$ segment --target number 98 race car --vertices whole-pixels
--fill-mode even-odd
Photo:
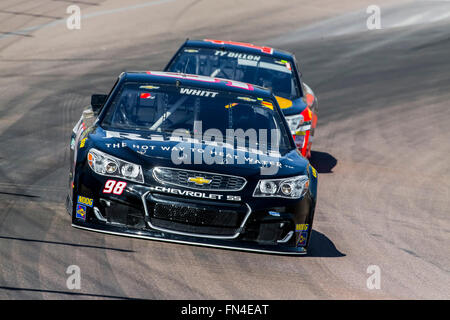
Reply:
[[[256,46],[252,44],[239,42],[206,39],[204,40],[187,40],[173,57],[166,67],[165,71],[185,73],[224,78],[254,84],[271,89],[287,121],[296,144],[303,156],[310,158],[312,142],[317,122],[318,104],[316,96],[309,86],[304,83],[295,58],[293,54],[268,47]]]
[[[149,71],[121,73],[109,95],[92,95],[91,106],[84,113],[72,132],[69,192],[66,205],[74,227],[82,229],[132,237],[244,250],[289,254],[305,254],[310,240],[317,195],[317,172],[297,149],[276,99],[269,90],[253,85],[229,80],[191,75]]]

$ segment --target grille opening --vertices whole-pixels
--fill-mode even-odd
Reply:
[[[241,232],[240,228],[249,213],[249,208],[243,204],[233,204],[230,206],[218,206],[188,202],[166,201],[158,199],[151,194],[146,197],[146,207],[148,214],[148,221],[151,227],[165,229],[159,231],[174,232],[180,232],[193,235],[191,236],[201,235],[206,237],[213,236],[233,238]]]
[[[203,208],[187,207],[179,205],[167,204],[161,204],[157,203],[154,208],[153,215],[155,218],[177,222],[200,226],[208,226],[231,227],[239,227],[241,220],[238,213],[232,210],[214,210]]]
[[[158,167],[153,168],[153,176],[160,183],[200,190],[207,190],[216,191],[220,190],[227,191],[237,191],[242,189],[247,182],[244,178],[235,176],[188,170]],[[195,181],[196,178],[201,178],[200,181]]]

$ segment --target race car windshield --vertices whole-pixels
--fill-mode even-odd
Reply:
[[[296,83],[291,64],[288,61],[271,57],[232,51],[219,50],[207,48],[184,48],[169,66],[168,71],[229,79],[253,84],[272,89],[273,93],[277,96],[292,100],[300,96]]]
[[[235,146],[256,147],[261,150],[276,151],[283,154],[295,148],[288,137],[289,133],[281,119],[281,115],[271,99],[264,99],[251,96],[240,95],[218,90],[211,90],[182,86],[141,83],[129,83],[122,85],[106,112],[101,123],[102,127],[109,130],[144,131],[161,133],[171,136],[175,130],[182,131],[183,135],[195,139],[208,137],[214,134],[214,141],[227,142],[232,132],[236,133],[233,138]],[[217,134],[222,135],[222,139],[217,138]],[[243,132],[247,135],[239,134]]]

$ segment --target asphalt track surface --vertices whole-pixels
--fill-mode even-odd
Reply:
[[[326,1],[273,3],[269,1],[252,2],[156,1],[2,1],[0,5],[0,299],[84,299],[88,298],[215,299],[450,299],[450,39],[450,3],[445,1]],[[230,39],[274,46],[294,52],[300,62],[305,81],[314,89],[319,99],[319,120],[312,161],[319,172],[319,195],[309,256],[303,257],[279,256],[142,240],[72,229],[64,205],[70,131],[93,92],[107,92],[121,70],[159,70],[186,37]],[[83,15],[81,30],[68,30],[65,25],[66,7],[72,3],[80,5]],[[367,31],[365,10],[369,4],[380,4],[383,30]],[[81,290],[69,290],[66,285],[69,265],[79,265],[81,272]],[[369,290],[366,285],[369,265],[378,265],[381,271],[381,289]]]

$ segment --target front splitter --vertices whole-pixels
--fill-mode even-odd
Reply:
[[[237,240],[224,240],[200,238],[187,236],[182,236],[170,233],[147,230],[138,230],[121,227],[121,226],[93,224],[88,223],[78,224],[72,223],[73,227],[85,230],[121,236],[131,237],[135,238],[153,240],[184,244],[235,250],[283,255],[307,255],[307,249],[300,247],[273,246],[259,245],[247,241]]]

